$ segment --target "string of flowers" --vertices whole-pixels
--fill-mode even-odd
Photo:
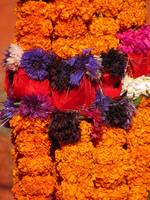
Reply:
[[[17,7],[16,12],[17,17],[16,28],[16,43],[20,45],[24,50],[28,50],[32,48],[41,48],[46,50],[50,50],[51,48],[51,42],[50,37],[53,31],[53,27],[51,22],[50,11],[50,5],[45,2],[28,1],[23,4],[22,5]]]
[[[48,130],[49,119],[42,120],[40,119],[32,119],[27,117],[23,117],[20,115],[15,115],[10,122],[10,126],[12,129],[12,141],[14,145],[14,149],[13,154],[15,166],[14,177],[14,184],[12,190],[15,199],[47,199],[52,197],[54,191],[55,183],[55,171],[53,163],[49,155],[49,151],[51,143],[50,143],[47,132]]]

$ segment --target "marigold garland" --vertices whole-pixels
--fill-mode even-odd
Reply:
[[[148,120],[145,125],[146,118],[150,119],[149,104],[147,99],[143,99],[134,118],[132,127],[129,132],[116,128],[103,127],[103,134],[102,139],[98,146],[90,146],[90,141],[88,137],[91,130],[89,123],[82,121],[80,125],[81,129],[81,141],[76,145],[63,147],[62,149],[56,151],[56,159],[57,169],[62,180],[57,187],[57,198],[66,200],[73,199],[101,199],[109,198],[114,200],[127,199],[133,200],[134,199],[146,199],[147,195],[147,190],[149,190],[150,184],[149,180],[150,173],[148,169],[150,161],[148,145],[149,140],[147,136],[150,126]],[[135,139],[137,132],[136,126],[137,126],[140,138]],[[142,141],[134,145],[137,140]],[[84,160],[84,155],[86,155],[86,160]],[[88,171],[86,171],[86,166],[88,166]],[[140,128],[143,121],[144,125]],[[82,147],[84,143],[84,152]],[[82,176],[78,175],[82,172]],[[131,136],[134,137],[131,141]]]
[[[119,31],[119,26],[113,18],[101,17],[95,17],[95,19],[94,17],[90,26],[90,32],[96,37],[97,37],[105,35],[114,35],[118,32],[116,31]]]
[[[54,32],[55,36],[60,37],[79,37],[86,33],[87,32],[87,28],[85,24],[83,22],[81,18],[75,19],[76,18],[66,21],[61,20],[57,21],[57,24],[55,26],[55,30]]]
[[[51,44],[50,37],[53,31],[50,14],[49,10],[50,8],[48,4],[44,2],[41,2],[29,1],[20,6],[17,7],[17,17],[18,19],[16,23],[16,42],[21,45],[21,46],[24,50],[28,50],[31,48],[42,48],[46,50],[51,49]]]
[[[136,0],[138,1],[131,1],[131,3],[127,1],[124,2],[123,8],[119,14],[118,13],[117,20],[121,28],[129,28],[133,26],[138,26],[136,27],[143,25],[144,25],[146,18],[146,8],[145,1],[141,0]]]
[[[36,197],[40,199],[41,198],[46,199],[53,194],[55,184],[54,167],[53,163],[49,155],[50,147],[50,142],[48,138],[48,127],[49,119],[45,120],[33,119],[28,118],[24,118],[19,115],[15,115],[10,122],[11,129],[13,127],[12,135],[12,139],[14,146],[13,156],[15,164],[14,174],[14,184],[12,189],[15,199],[31,199]]]
[[[105,52],[112,48],[117,48],[119,41],[114,35],[104,35],[97,37],[94,36],[96,35],[87,34],[84,36],[79,37],[81,38],[70,38],[66,39],[64,38],[59,38],[52,43],[52,50],[58,55],[63,58],[73,57],[74,56],[82,53],[84,49],[93,47],[92,48],[92,53],[98,55],[102,52]]]

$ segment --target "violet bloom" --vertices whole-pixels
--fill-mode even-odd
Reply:
[[[103,69],[104,71],[109,73],[114,76],[119,76],[120,78],[124,77],[126,68],[127,66],[127,56],[123,53],[119,51],[114,49],[110,49],[107,53],[102,53],[101,58],[102,56],[102,66],[104,67]]]
[[[108,111],[110,103],[110,98],[105,96],[99,91],[97,91],[96,94],[96,98],[94,103],[93,104],[93,105],[95,108],[100,110],[101,111],[102,119],[102,123],[105,119],[105,113]]]
[[[68,64],[72,67],[73,71],[73,72],[70,77],[70,84],[73,85],[77,86],[79,85],[82,78],[85,74],[88,74],[92,80],[97,78],[97,72],[101,66],[100,65],[100,64],[94,57],[91,53],[91,49],[85,49],[82,54],[78,56],[73,57],[68,60],[67,63]]]
[[[135,111],[135,107],[129,100],[124,98],[125,99],[117,100],[112,100],[112,101],[109,106],[109,109],[106,111],[105,120],[106,123],[113,127],[117,127],[127,129],[130,127],[131,123],[132,117]]]
[[[9,120],[18,112],[18,107],[15,103],[14,99],[10,98],[9,98],[4,102],[3,106],[4,106],[3,110],[1,110],[0,115],[0,120],[2,121],[2,125],[8,125]]]
[[[48,76],[48,71],[47,71],[50,60],[48,59],[50,59],[47,53],[43,50],[39,48],[38,49],[34,49],[24,52],[24,53],[21,60],[21,67],[23,67],[30,78],[34,80],[41,80],[39,81],[46,79]]]
[[[19,109],[20,113],[23,117],[35,118],[44,119],[48,117],[50,113],[51,112],[52,112],[53,107],[51,103],[47,97],[45,96],[39,95],[37,96],[33,95],[29,95],[31,96],[26,96],[22,99],[21,104]]]
[[[53,112],[51,117],[52,119],[51,123],[49,127],[49,137],[52,141],[52,147],[51,151],[54,151],[62,146],[70,144],[74,144],[80,140],[81,134],[79,126],[80,123],[79,118],[79,113],[71,111],[65,112],[59,111],[57,110]]]

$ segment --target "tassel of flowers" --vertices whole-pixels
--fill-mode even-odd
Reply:
[[[71,145],[63,146],[62,148],[55,151],[56,169],[58,178],[57,179],[57,184],[56,199],[63,200],[73,200],[77,199],[80,200],[84,200],[92,197],[94,190],[93,191],[94,186],[93,182],[95,178],[94,179],[94,174],[93,172],[94,168],[93,155],[94,147],[91,141],[91,137],[90,137],[92,130],[92,125],[86,121],[81,121],[79,126],[81,130],[81,138],[76,145]]]
[[[14,165],[15,165],[13,173],[13,186],[12,191],[15,199],[24,200],[45,200],[52,199],[53,194],[55,185],[55,172],[53,163],[51,158],[49,155],[49,151],[51,144],[48,138],[48,127],[49,119],[42,120],[40,119],[32,119],[27,117],[23,117],[18,114],[11,119],[10,124],[12,131],[12,143],[14,144],[13,153]]]

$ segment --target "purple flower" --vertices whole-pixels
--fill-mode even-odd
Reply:
[[[97,77],[97,72],[100,67],[101,67],[99,63],[94,57],[91,53],[91,50],[89,49],[85,49],[82,54],[71,58],[67,61],[66,62],[72,67],[73,71],[70,77],[70,84],[73,85],[79,85],[82,78],[85,74],[89,75],[91,79],[96,79]]]
[[[74,144],[80,140],[80,136],[79,119],[79,115],[77,112],[69,111],[65,112],[59,111],[54,111],[52,114],[52,119],[51,123],[49,127],[49,137],[52,141],[52,147],[51,152],[55,151],[56,149],[61,147],[61,146],[70,144]]]
[[[109,106],[109,108],[105,113],[105,122],[111,126],[113,127],[117,127],[127,129],[130,127],[131,123],[132,117],[135,111],[135,107],[129,100],[124,98],[125,99],[116,100],[112,100],[112,101]]]
[[[9,98],[4,102],[3,106],[4,106],[3,110],[1,110],[0,115],[0,120],[2,121],[2,125],[8,125],[9,120],[18,112],[18,107],[15,102],[14,100],[15,99]]]
[[[70,75],[70,81],[71,85],[79,86],[80,85],[80,81],[82,78],[84,74],[84,71],[83,70],[79,70],[75,72]]]
[[[51,111],[52,113],[53,107],[54,106],[52,106],[50,101],[49,100],[46,96],[39,95],[35,96],[36,95],[29,95],[31,96],[26,96],[22,99],[21,104],[19,109],[20,113],[23,117],[36,118],[43,119],[47,118],[50,114]]]
[[[47,78],[48,77],[48,73],[47,68],[48,70],[48,66],[50,63],[50,59],[51,57],[43,50],[39,48],[37,49],[33,49],[25,52],[22,57],[21,62],[21,66],[23,67],[30,78],[36,80],[43,80]]]
[[[102,120],[103,122],[105,119],[105,115],[106,111],[108,111],[110,103],[110,98],[105,96],[98,90],[96,93],[96,98],[94,104],[93,102],[93,106],[97,109],[101,110]]]
[[[72,86],[70,84],[70,76],[72,71],[72,67],[65,62],[64,60],[60,59],[59,59],[56,57],[51,64],[49,70],[49,80],[52,87],[54,89],[58,90],[59,92],[63,92],[64,90],[68,91],[67,90],[72,88]]]

